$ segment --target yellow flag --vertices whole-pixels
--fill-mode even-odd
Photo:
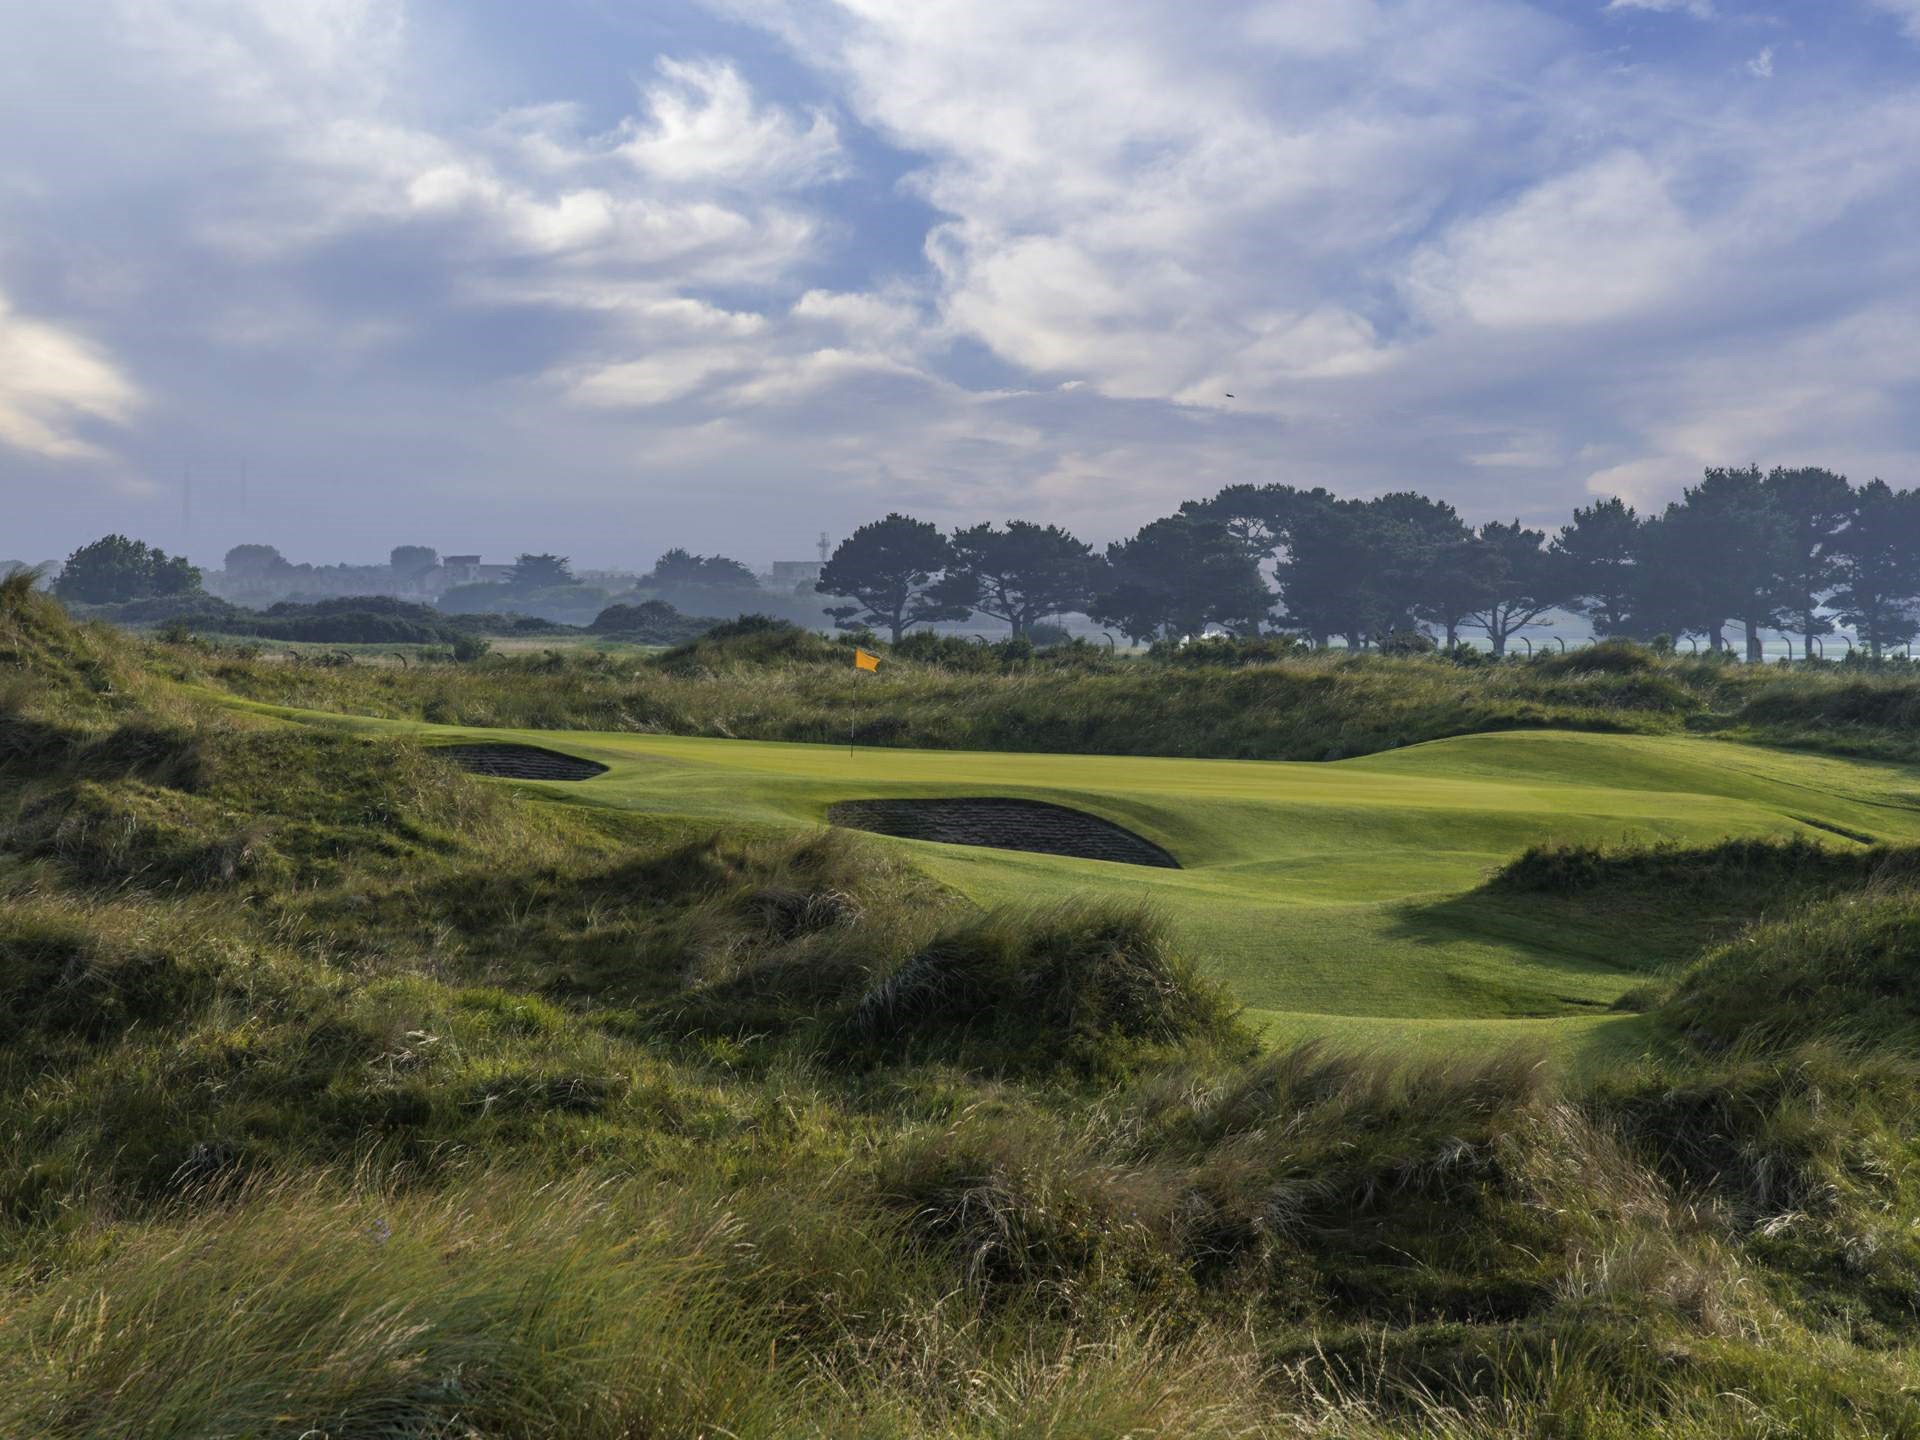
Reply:
[[[879,663],[879,657],[866,651],[862,648],[856,647],[854,660],[857,668],[861,670],[872,671],[877,671]]]

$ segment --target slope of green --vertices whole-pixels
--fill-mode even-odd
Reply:
[[[1320,1034],[1448,1048],[1466,1038],[1549,1039],[1579,1047],[1627,1038],[1639,1022],[1609,1008],[1650,972],[1690,954],[1657,926],[1635,927],[1480,888],[1491,871],[1531,845],[1712,844],[1729,837],[1811,837],[1835,846],[1920,840],[1920,770],[1674,737],[1606,736],[1544,731],[1461,737],[1356,760],[1324,764],[894,750],[579,732],[479,731],[353,720],[354,728],[407,730],[430,742],[484,736],[560,749],[608,764],[609,773],[585,784],[533,787],[572,803],[708,822],[817,827],[836,800],[991,795],[1037,799],[1081,809],[1129,827],[1173,852],[1184,869],[1154,870],[1044,855],[899,840],[927,873],[982,906],[1095,897],[1153,904],[1275,1038]]]

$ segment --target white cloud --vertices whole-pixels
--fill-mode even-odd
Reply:
[[[648,408],[663,405],[695,393],[715,377],[747,368],[751,361],[748,353],[733,346],[682,346],[663,353],[586,368],[562,378],[567,397],[584,405],[606,408]]]
[[[1774,76],[1775,47],[1768,46],[1763,48],[1747,62],[1747,71],[1757,78],[1770,79]]]
[[[1713,0],[1609,0],[1605,8],[1609,11],[1632,11],[1679,12],[1701,19],[1713,18],[1716,13]]]
[[[1379,27],[1386,22],[1376,0],[1268,0],[1249,11],[1243,33],[1255,44],[1286,54],[1313,57],[1324,57],[1354,52],[1377,36]]]
[[[1581,169],[1539,184],[1505,207],[1460,222],[1441,242],[1414,255],[1409,270],[1408,291],[1436,322],[1458,317],[1491,328],[1593,325],[1647,310],[1682,288],[1703,257],[1704,244],[1671,196],[1667,180],[1643,154],[1620,150]]]
[[[804,128],[786,110],[758,104],[738,71],[727,62],[660,60],[660,81],[646,90],[647,120],[629,120],[623,127],[617,153],[645,173],[673,182],[717,182],[786,188],[802,186],[844,173],[845,164],[836,127],[824,111],[814,110]]]
[[[1530,13],[1505,7],[1485,19],[1418,5],[1386,16],[1376,0],[1292,0],[1223,10],[1206,26],[1188,26],[1157,6],[1126,2],[1094,12],[1064,1],[998,7],[848,6],[839,10],[746,1],[739,11],[775,28],[820,69],[840,77],[860,119],[926,160],[910,183],[950,219],[928,238],[945,324],[1012,364],[1050,379],[1080,378],[1110,397],[1201,401],[1230,375],[1256,394],[1283,380],[1320,380],[1379,367],[1385,348],[1349,293],[1352,273],[1421,226],[1445,196],[1435,179],[1449,155],[1473,144],[1475,124],[1429,100],[1481,84],[1493,44],[1528,53],[1546,33]],[[1372,79],[1356,100],[1320,64],[1362,64]]]
[[[105,452],[84,433],[91,423],[123,424],[140,404],[140,392],[97,346],[50,323],[15,314],[5,295],[0,293],[0,444],[53,459],[100,458]]]

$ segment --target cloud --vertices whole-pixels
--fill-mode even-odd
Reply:
[[[85,433],[92,424],[124,424],[139,405],[142,395],[97,346],[55,325],[14,314],[5,294],[0,294],[0,443],[47,459],[100,459],[107,453]]]
[[[1703,246],[1672,196],[1666,178],[1643,154],[1622,150],[1536,186],[1505,207],[1458,223],[1442,240],[1413,256],[1406,285],[1415,302],[1436,321],[1458,318],[1492,328],[1585,326],[1616,320],[1653,307],[1685,285]]]
[[[1239,377],[1256,409],[1273,383],[1376,369],[1386,352],[1349,273],[1424,224],[1444,197],[1433,176],[1473,140],[1474,125],[1427,102],[1455,87],[1470,91],[1486,67],[1482,20],[1455,21],[1423,6],[1389,17],[1371,0],[1291,0],[1222,11],[1218,27],[1183,27],[1157,7],[1123,3],[1099,14],[1065,3],[943,10],[871,6],[825,18],[817,7],[745,4],[738,12],[774,28],[821,70],[839,77],[861,120],[924,161],[908,182],[948,219],[927,240],[945,323],[1012,365],[1052,380],[1081,377],[1105,395],[1124,399],[1203,397],[1227,374]],[[1315,66],[1330,60],[1364,65],[1378,80],[1357,103]],[[1527,53],[1545,32],[1526,12],[1509,12],[1494,25],[1501,45]],[[1292,67],[1263,82],[1269,65]]]
[[[1920,0],[1867,0],[1870,5],[1902,20],[1904,29],[1908,36],[1920,41]]]
[[[714,182],[788,188],[803,186],[843,174],[846,168],[836,127],[825,111],[813,110],[804,129],[788,111],[758,104],[747,84],[733,65],[716,61],[681,61],[662,58],[657,64],[661,80],[644,92],[648,118],[624,123],[616,153],[647,174],[675,182]]]
[[[1793,86],[1730,85],[1753,50],[1737,31],[1645,23],[1621,60],[1624,10],[1709,8],[1516,0],[1221,0],[1204,22],[1155,0],[1021,0],[953,7],[861,0],[665,0],[644,26],[619,6],[449,7],[403,0],[0,0],[0,281],[37,326],[97,368],[55,396],[58,365],[13,365],[2,403],[13,452],[79,475],[107,443],[171,482],[185,453],[253,456],[259,529],[275,521],[350,552],[374,522],[426,533],[460,515],[460,548],[556,548],[609,564],[656,540],[760,555],[903,504],[944,522],[1030,512],[1106,538],[1221,482],[1288,478],[1362,495],[1418,483],[1475,512],[1551,520],[1601,482],[1653,503],[1714,462],[1791,454],[1896,474],[1920,458],[1907,398],[1920,360],[1903,334],[1920,291],[1920,103],[1842,50],[1861,26],[1795,56]],[[50,503],[28,511],[44,553],[92,538]]]
[[[1775,47],[1764,47],[1748,62],[1746,67],[1749,73],[1758,78],[1771,79],[1774,74]]]
[[[1709,19],[1715,17],[1716,11],[1712,0],[1608,0],[1606,11],[1643,11],[1684,13],[1699,19]]]

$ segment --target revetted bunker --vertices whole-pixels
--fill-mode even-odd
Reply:
[[[435,747],[434,751],[470,773],[484,776],[525,780],[581,781],[605,773],[609,767],[599,763],[529,745],[498,743],[476,743]]]
[[[1164,849],[1130,830],[1094,815],[1050,803],[1008,798],[974,798],[849,800],[830,806],[827,817],[833,825],[896,837],[1049,854],[1161,868],[1181,868],[1178,861]]]

